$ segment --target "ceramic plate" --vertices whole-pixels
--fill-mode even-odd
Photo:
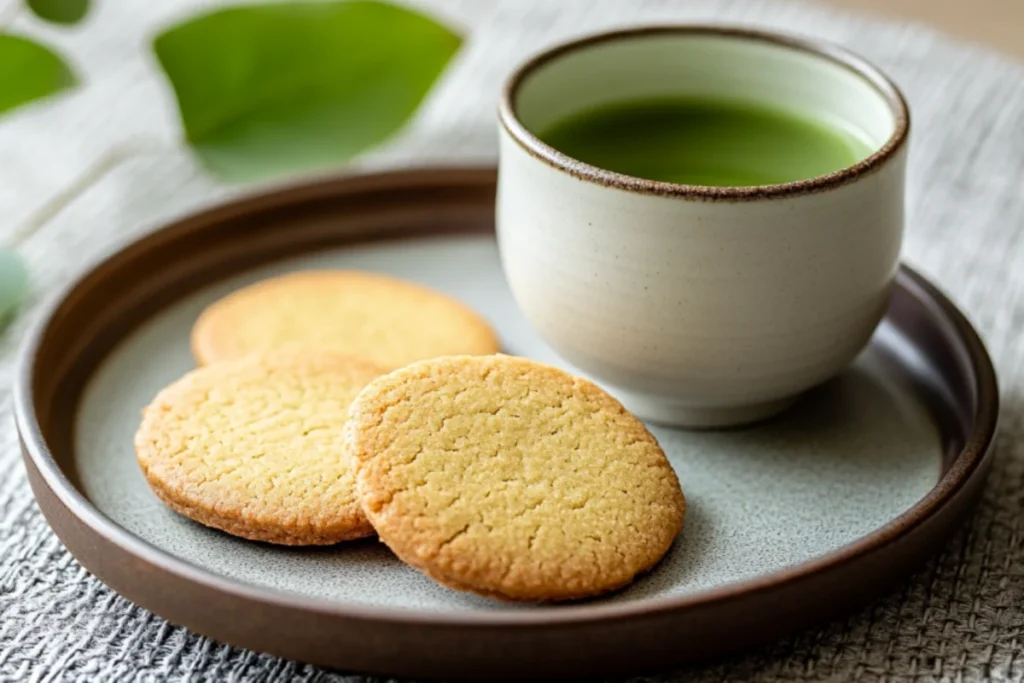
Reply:
[[[717,432],[691,432],[651,427],[677,470],[689,503],[684,530],[663,563],[626,590],[598,599],[566,605],[511,605],[445,589],[398,561],[375,539],[323,549],[292,549],[242,541],[178,517],[154,498],[136,465],[132,443],[142,407],[164,386],[195,366],[189,352],[189,329],[204,306],[239,287],[276,274],[311,268],[357,268],[403,277],[454,295],[487,317],[499,332],[506,351],[569,368],[530,330],[503,280],[493,233],[493,170],[427,170],[333,180],[254,197],[181,221],[128,246],[90,271],[57,301],[26,341],[17,391],[17,413],[30,479],[43,512],[64,543],[90,571],[123,595],[169,620],[228,643],[339,668],[419,676],[575,675],[656,669],[758,643],[842,612],[900,580],[942,543],[978,497],[989,462],[998,401],[993,370],[980,340],[960,313],[932,286],[907,268],[900,272],[890,312],[866,352],[842,375],[809,393],[782,417],[753,427]]]

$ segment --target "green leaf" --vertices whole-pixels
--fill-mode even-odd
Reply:
[[[28,289],[28,272],[23,262],[15,251],[0,249],[0,332],[4,329],[13,316],[14,312],[26,296]]]
[[[0,33],[0,113],[36,99],[51,95],[73,85],[75,81],[73,73],[60,57],[47,48],[21,36]]]
[[[40,18],[53,23],[68,25],[76,24],[83,19],[87,13],[90,5],[89,0],[27,0],[27,4],[34,14]]]
[[[407,122],[462,42],[459,36],[427,17],[387,3],[369,0],[354,0],[339,2],[305,2],[256,5],[224,9],[191,20],[159,35],[154,42],[154,50],[176,93],[186,136],[203,163],[215,174],[227,180],[251,180],[343,162],[385,140]]]

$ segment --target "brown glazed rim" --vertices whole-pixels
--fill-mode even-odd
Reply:
[[[974,389],[972,427],[960,451],[950,457],[948,469],[930,492],[904,513],[872,533],[830,553],[768,575],[678,597],[645,599],[627,603],[588,603],[535,607],[528,610],[460,613],[334,604],[302,595],[233,580],[183,560],[130,533],[94,507],[76,487],[49,450],[35,410],[34,379],[38,372],[58,372],[38,365],[38,356],[50,326],[66,307],[75,305],[77,290],[91,275],[126,257],[123,250],[100,262],[57,295],[38,316],[22,344],[14,387],[15,418],[25,455],[57,501],[95,535],[137,559],[179,578],[252,603],[300,610],[307,614],[381,624],[473,626],[518,628],[608,622],[712,606],[774,589],[861,560],[914,531],[951,504],[984,461],[996,430],[999,398],[995,372],[983,343],[965,317],[940,291],[915,272],[903,265],[899,278],[900,286],[938,319],[961,344],[967,362],[968,382]],[[330,196],[355,184],[351,178],[311,184],[246,198],[196,214],[146,236],[126,247],[136,254],[163,252],[186,227],[214,223],[225,218]],[[483,188],[493,197],[494,169],[429,169],[357,177],[359,181],[397,187],[431,178]]]
[[[532,57],[511,74],[502,91],[499,103],[499,120],[511,137],[531,156],[578,179],[635,193],[709,201],[742,201],[790,197],[827,190],[853,181],[877,170],[900,150],[908,139],[910,127],[909,107],[899,88],[876,67],[862,57],[831,43],[775,32],[719,25],[684,25],[645,26],[600,33],[562,44]],[[821,176],[779,184],[752,186],[724,187],[681,184],[645,179],[602,169],[569,156],[544,143],[519,120],[514,102],[521,83],[538,68],[568,53],[597,44],[665,35],[690,36],[716,36],[769,43],[813,55],[844,67],[871,85],[887,102],[895,118],[895,129],[883,145],[871,155],[855,164]]]

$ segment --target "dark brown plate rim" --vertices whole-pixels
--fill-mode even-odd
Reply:
[[[578,179],[635,193],[677,197],[705,201],[745,201],[790,197],[822,191],[845,184],[877,170],[903,148],[910,135],[910,107],[897,85],[868,60],[840,46],[824,41],[772,31],[720,24],[659,24],[619,29],[587,36],[555,46],[527,60],[507,78],[498,105],[498,121],[515,142],[531,156]],[[545,143],[519,120],[515,104],[517,89],[530,74],[548,62],[570,52],[602,43],[664,35],[729,37],[772,44],[806,53],[841,66],[863,79],[885,99],[895,119],[894,131],[880,147],[858,163],[817,177],[769,185],[729,187],[704,186],[651,180],[602,169],[567,155]]]
[[[58,501],[93,533],[122,550],[181,579],[253,602],[300,610],[312,614],[383,623],[411,625],[500,626],[507,627],[552,626],[600,622],[703,608],[774,589],[863,558],[908,534],[942,511],[988,456],[997,427],[999,396],[995,371],[983,343],[964,315],[934,286],[909,267],[902,265],[897,284],[952,329],[968,354],[975,393],[974,428],[936,487],[907,511],[865,537],[821,557],[764,576],[673,598],[652,598],[613,604],[589,603],[537,607],[523,611],[447,612],[328,603],[311,597],[232,580],[175,557],[125,530],[94,507],[68,478],[48,448],[34,410],[33,379],[37,372],[36,355],[53,316],[73,297],[77,287],[97,269],[117,258],[123,251],[173,231],[179,225],[268,207],[292,205],[299,197],[327,196],[345,189],[353,177],[311,183],[247,197],[181,219],[130,244],[90,268],[50,301],[28,331],[20,352],[14,389],[15,417],[25,456]],[[438,176],[468,183],[494,182],[494,170],[444,168],[374,174],[354,177],[400,187],[405,180]]]

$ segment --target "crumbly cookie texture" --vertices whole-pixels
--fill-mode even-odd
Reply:
[[[220,363],[192,371],[160,392],[145,411],[134,441],[139,464],[153,491],[173,510],[198,522],[249,539],[289,545],[322,545],[372,535],[373,531],[361,509],[355,490],[354,472],[343,452],[343,428],[351,401],[366,384],[384,371],[366,361],[328,352],[293,352],[283,351]]]
[[[422,359],[453,354],[490,354],[499,351],[499,341],[488,323],[468,307],[441,293],[402,280],[359,271],[303,271],[266,280],[240,290],[212,304],[202,313],[192,330],[192,351],[200,365],[237,358],[251,353],[298,346],[331,350],[367,359],[389,370]]]
[[[352,404],[344,442],[357,470],[357,486],[364,510],[380,537],[400,558],[447,586],[502,599],[522,601],[566,600],[595,595],[624,586],[661,559],[682,527],[686,504],[677,478],[659,445],[643,424],[603,390],[590,382],[530,360],[502,355],[450,357],[418,362],[372,381]]]

